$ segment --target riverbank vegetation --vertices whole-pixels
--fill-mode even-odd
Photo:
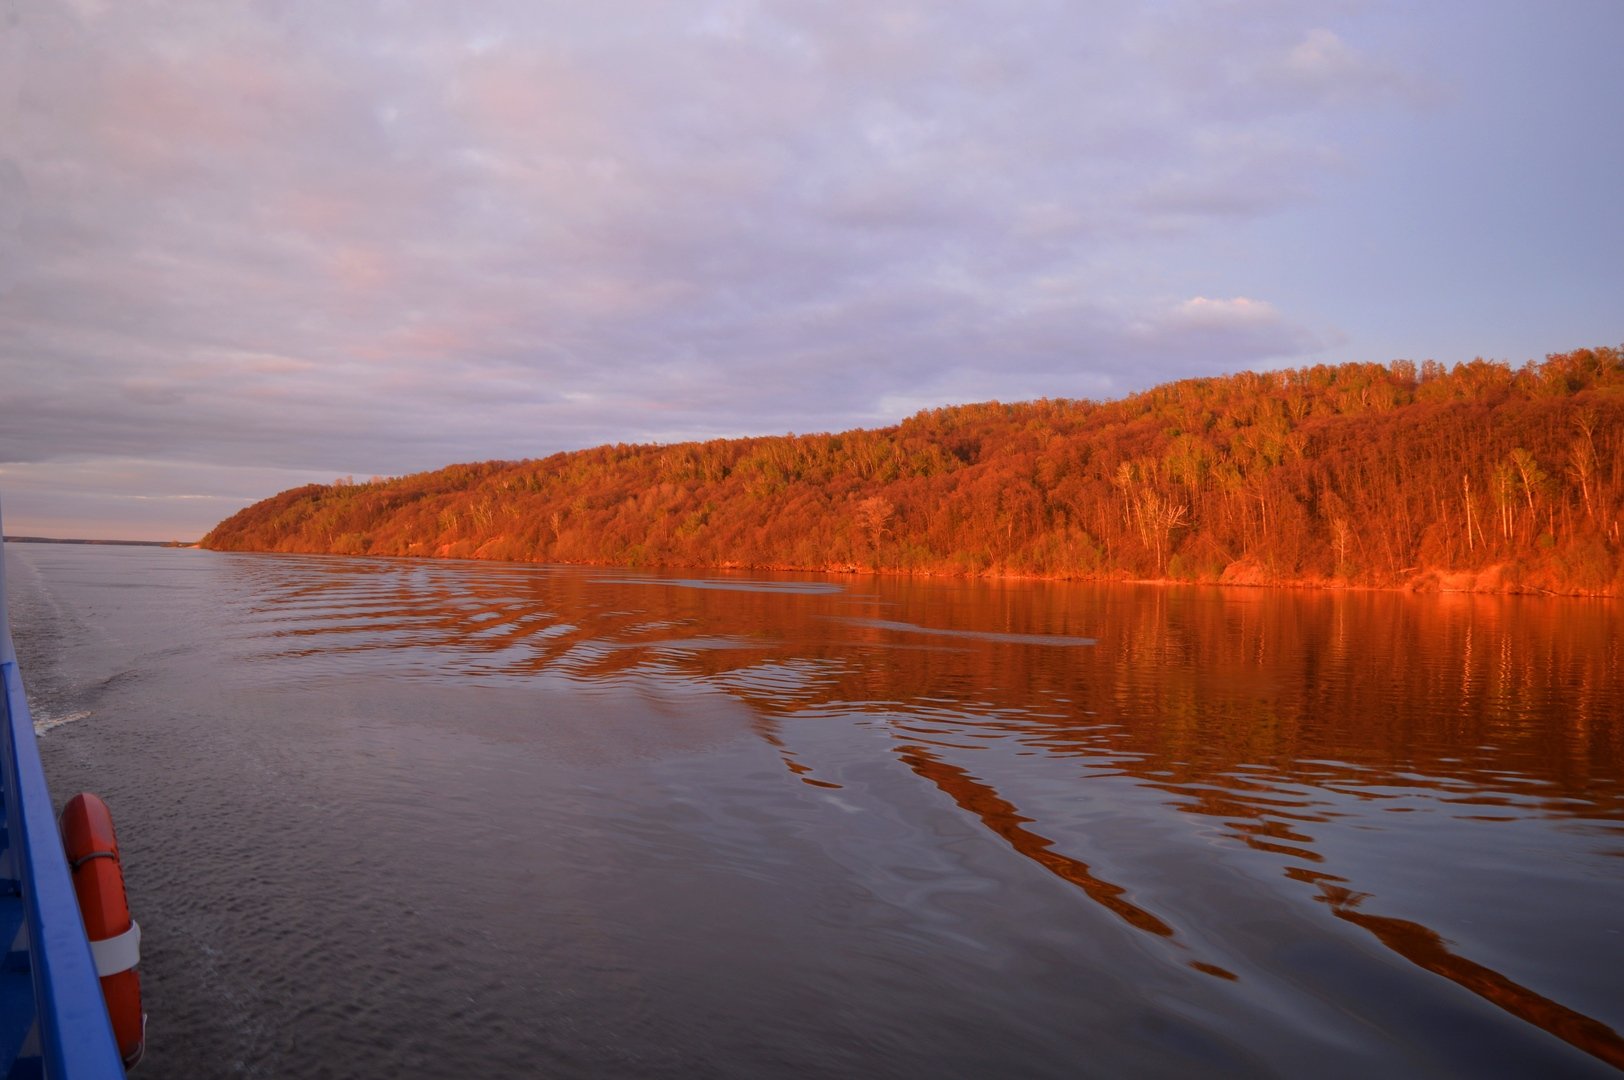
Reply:
[[[1184,380],[1115,401],[992,402],[928,410],[884,429],[662,445],[613,445],[522,461],[489,461],[396,478],[301,487],[250,506],[214,528],[202,545],[221,550],[458,557],[541,562],[829,570],[1624,594],[1624,352],[1598,347],[1554,355],[1518,368],[1499,362],[1351,364]]]

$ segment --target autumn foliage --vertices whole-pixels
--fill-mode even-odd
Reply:
[[[537,562],[780,568],[1620,593],[1624,584],[1624,353],[1596,347],[1516,368],[1497,362],[1355,364],[1185,380],[1116,401],[996,402],[928,410],[886,429],[664,445],[613,445],[526,461],[467,464],[394,479],[305,486],[252,505],[214,528],[203,545],[224,550],[479,558]]]

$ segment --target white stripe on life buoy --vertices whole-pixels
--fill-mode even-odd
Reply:
[[[90,945],[98,976],[104,977],[134,968],[139,962],[140,927],[132,920],[130,928],[123,933],[107,939],[90,941]]]

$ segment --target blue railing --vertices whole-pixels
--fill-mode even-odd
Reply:
[[[3,791],[3,819],[0,823],[0,944],[6,951],[0,965],[0,1078],[58,1080],[120,1080],[125,1074],[112,1031],[66,862],[15,655],[6,614],[3,565],[0,565],[0,677],[3,681],[4,726],[0,733],[0,787]]]

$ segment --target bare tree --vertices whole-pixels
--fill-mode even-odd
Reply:
[[[868,536],[871,548],[877,548],[883,536],[890,532],[890,525],[895,513],[895,506],[891,501],[881,496],[872,496],[859,503],[856,509],[856,516],[858,524]]]
[[[1144,544],[1154,550],[1156,561],[1156,571],[1159,575],[1164,570],[1173,529],[1188,526],[1188,505],[1147,487],[1140,492],[1136,507],[1139,530]]]
[[[1570,476],[1580,487],[1587,518],[1594,520],[1595,515],[1592,498],[1592,489],[1595,485],[1597,460],[1594,442],[1594,433],[1597,418],[1591,409],[1580,410],[1573,422],[1580,435],[1571,443],[1568,470]]]

